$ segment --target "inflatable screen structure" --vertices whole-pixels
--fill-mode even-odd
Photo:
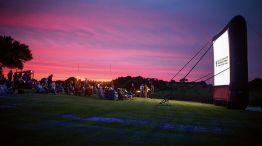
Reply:
[[[241,109],[245,109],[248,104],[248,72],[247,49],[247,34],[246,23],[245,19],[241,16],[235,16],[226,26],[220,33],[213,37],[213,45],[214,61],[213,59],[214,67],[214,83],[213,96],[213,100],[215,104],[224,103],[228,108]]]

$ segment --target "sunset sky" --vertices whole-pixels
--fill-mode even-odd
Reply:
[[[53,73],[55,79],[65,79],[72,76],[97,80],[109,80],[121,76],[140,76],[168,80],[209,40],[215,35],[220,32],[233,16],[237,15],[241,15],[246,18],[248,27],[248,50],[249,72],[249,80],[259,77],[262,79],[262,1],[258,0],[0,0],[0,35],[5,35],[10,36],[19,41],[28,45],[32,51],[34,59],[26,63],[24,69],[30,69],[34,70],[36,79],[40,79]],[[193,80],[213,71],[212,60],[213,56],[211,50],[187,79]],[[189,68],[187,68],[174,80],[178,80],[185,75]]]

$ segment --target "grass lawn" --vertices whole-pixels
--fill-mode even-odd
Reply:
[[[25,95],[5,96],[0,96],[0,131],[1,145],[44,145],[122,145],[203,145],[262,145],[261,137],[262,135],[262,113],[250,112],[238,110],[231,110],[210,104],[206,104],[193,102],[173,101],[169,101],[168,105],[159,105],[160,99],[156,99],[134,98],[133,100],[117,101],[101,100],[94,96],[88,97],[61,95],[23,94]]]

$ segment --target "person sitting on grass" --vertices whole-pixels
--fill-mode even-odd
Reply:
[[[120,87],[119,89],[118,87],[117,91],[118,95],[118,99],[121,100],[125,99],[124,98],[124,96]]]
[[[104,97],[104,91],[103,87],[99,84],[98,85],[98,93],[99,97],[103,99]]]
[[[87,86],[85,89],[85,97],[86,95],[89,96],[93,95],[93,87],[91,86]]]
[[[129,95],[129,93],[128,95],[126,89],[119,88],[117,89],[118,95],[118,99],[120,100],[129,99],[130,98]]]
[[[7,95],[8,94],[8,90],[6,84],[0,84],[0,95]]]
[[[133,95],[132,93],[127,91],[126,89],[122,89],[122,90],[124,94],[127,98],[132,99]]]
[[[72,80],[68,85],[68,94],[70,95],[74,95],[75,93],[75,89],[73,85],[73,84]]]
[[[118,93],[115,89],[114,92],[114,100],[118,100],[119,98],[118,97]]]
[[[63,88],[62,83],[58,83],[56,86],[56,93],[59,93],[64,94],[64,86]]]
[[[107,93],[107,99],[112,100],[113,100],[115,99],[114,95],[115,97],[115,90],[111,87],[109,87]]]
[[[57,83],[53,82],[51,84],[50,92],[56,94],[56,84]]]
[[[77,95],[81,96],[82,94],[82,89],[81,85],[77,84],[75,87],[75,95]]]
[[[36,82],[35,87],[36,93],[44,93],[45,91],[43,87],[40,83],[41,82]]]
[[[48,88],[47,79],[45,78],[42,83],[40,82],[41,85],[45,91],[43,92],[48,93]]]

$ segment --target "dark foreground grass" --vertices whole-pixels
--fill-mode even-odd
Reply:
[[[262,113],[258,113],[236,110],[231,110],[213,105],[193,102],[173,101],[169,101],[168,105],[159,105],[160,99],[154,99],[134,98],[133,100],[117,101],[102,100],[98,99],[94,96],[88,97],[61,95],[46,95],[33,94],[29,95],[0,96],[0,145],[44,145],[121,145],[261,145],[262,121]]]

